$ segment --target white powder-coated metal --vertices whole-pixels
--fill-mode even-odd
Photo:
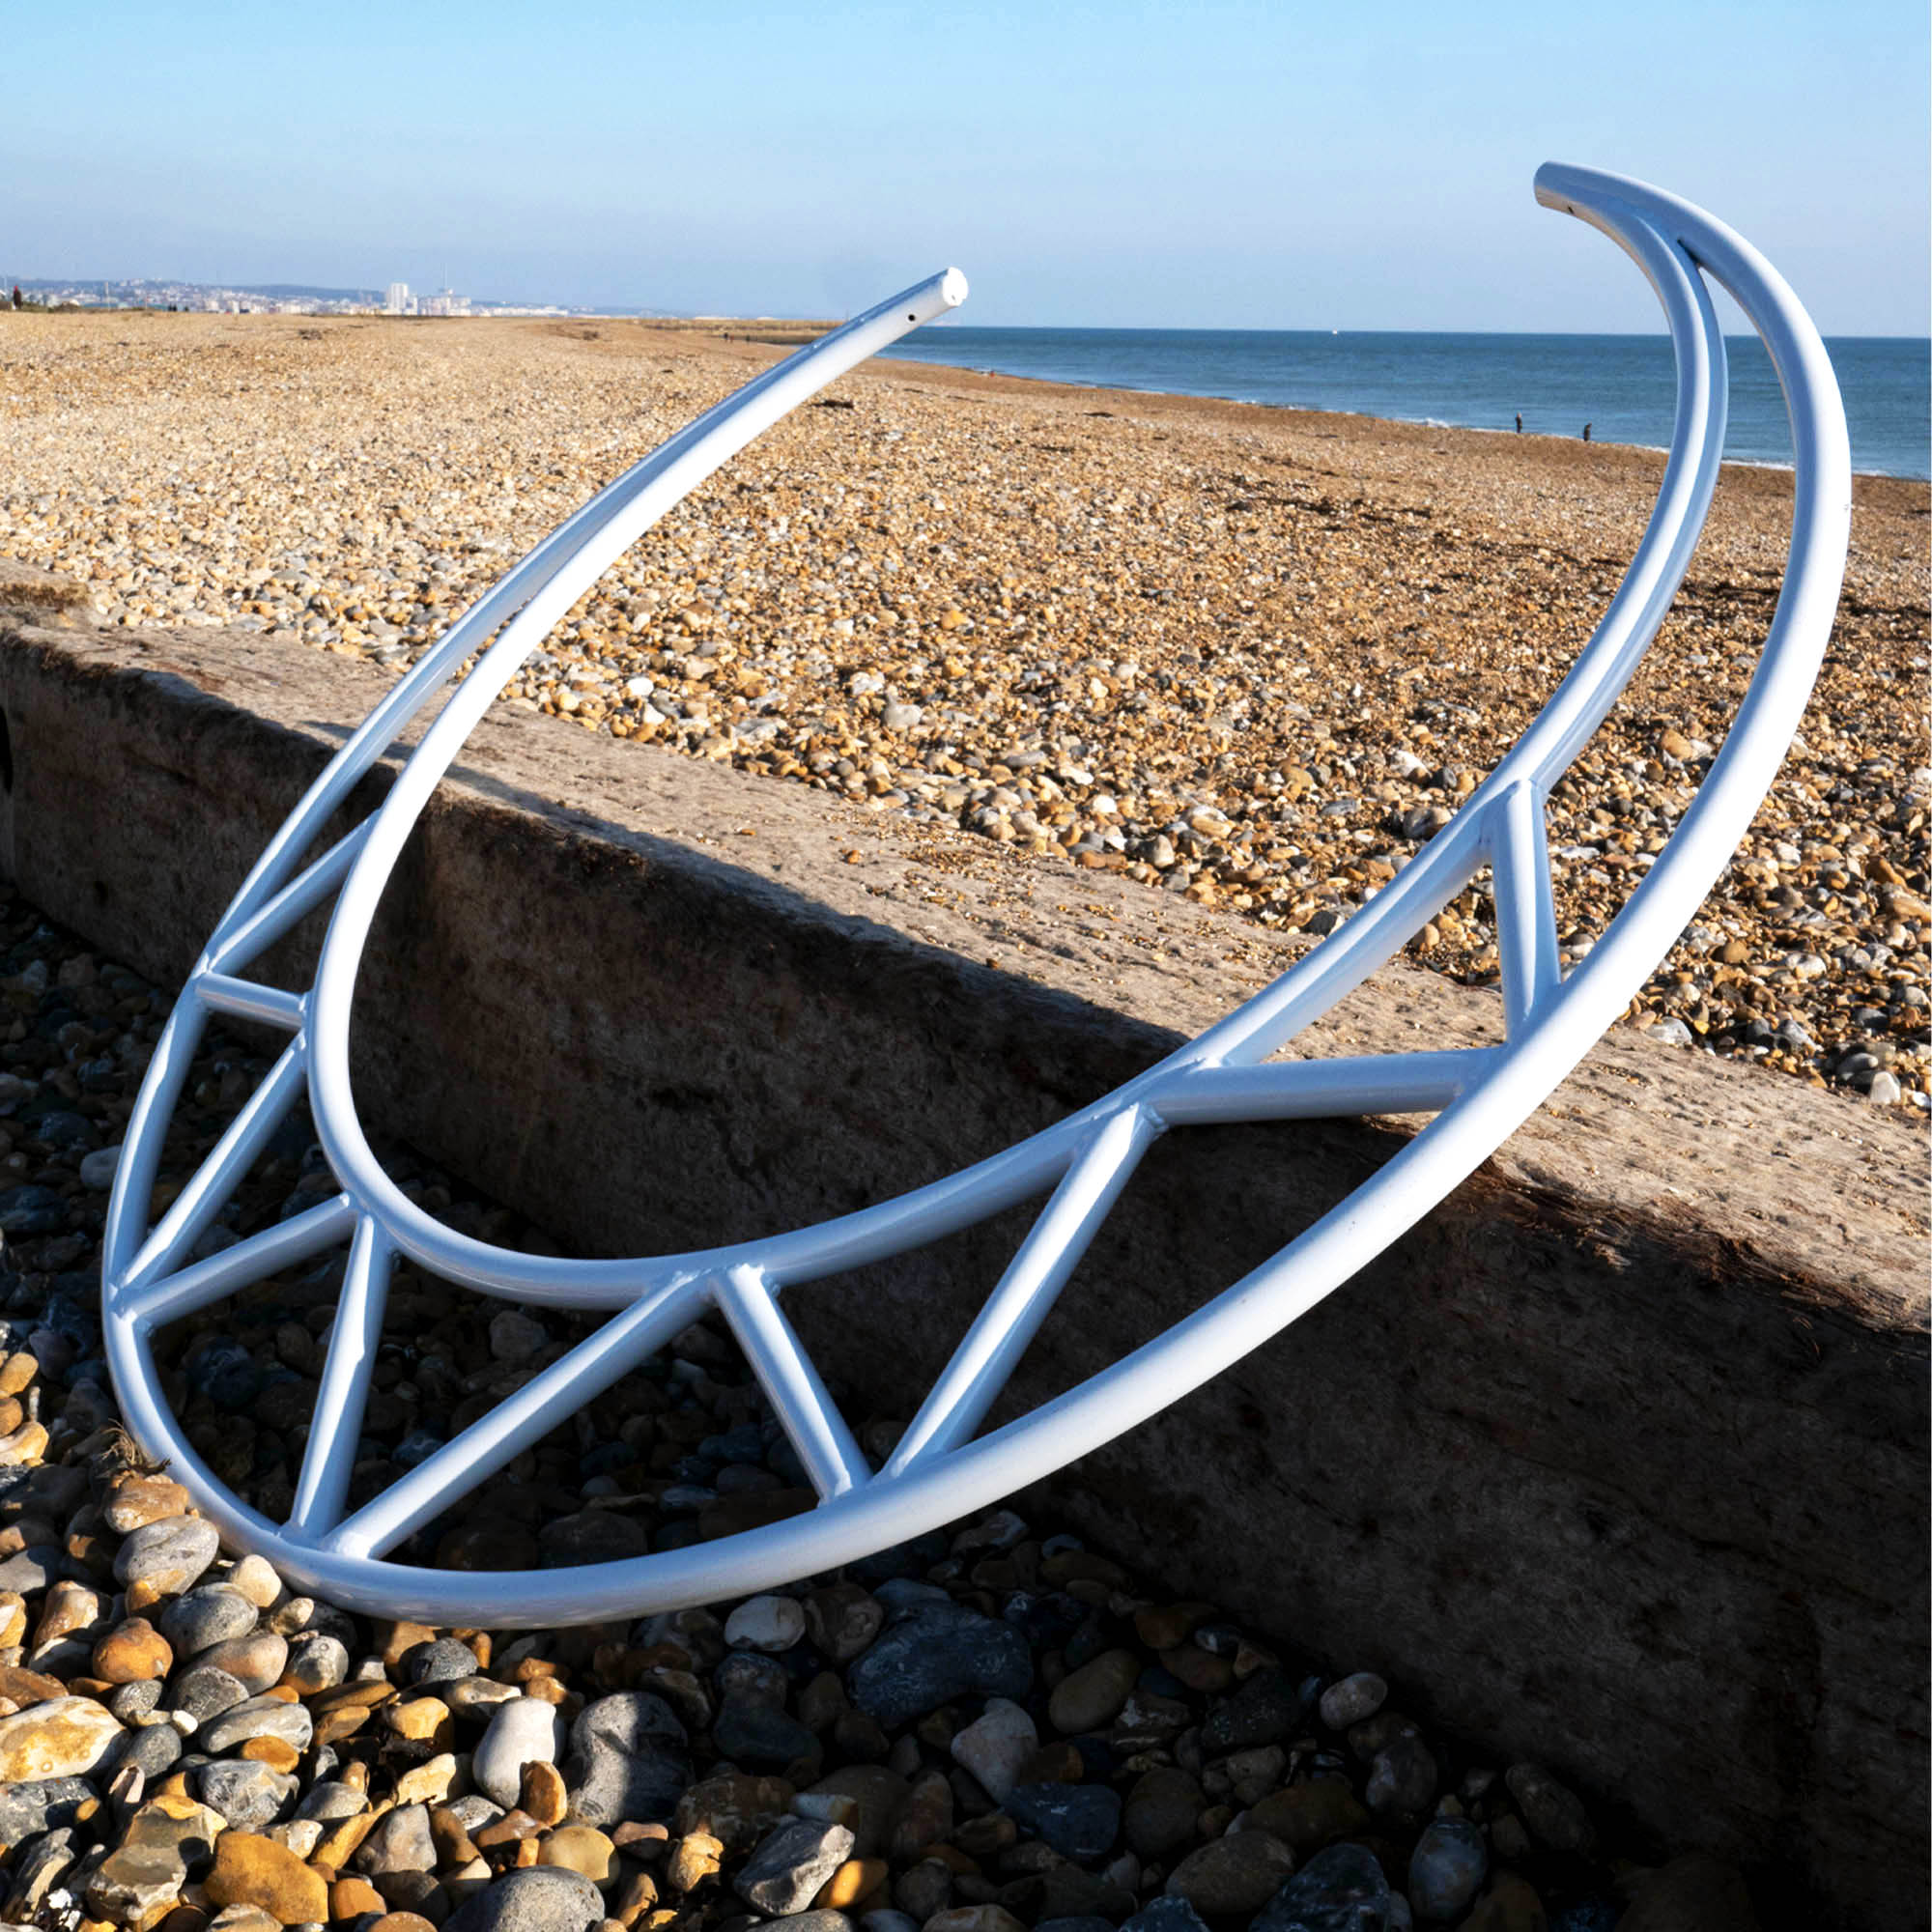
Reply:
[[[1657,291],[1676,351],[1678,395],[1671,451],[1651,523],[1624,582],[1570,674],[1497,769],[1392,883],[1272,985],[1156,1066],[1049,1129],[934,1185],[827,1223],[704,1252],[601,1262],[532,1256],[497,1248],[447,1227],[399,1192],[368,1148],[348,1075],[353,982],[378,902],[414,820],[479,718],[571,603],[656,519],[757,433],[841,372],[965,297],[956,270],[931,278],[775,366],[591,499],[461,618],[348,741],[264,853],[197,962],[158,1044],[127,1136],[105,1227],[102,1300],[108,1355],[128,1426],[150,1453],[166,1460],[231,1543],[265,1553],[298,1586],[354,1608],[441,1623],[564,1624],[729,1599],[840,1565],[986,1506],[1136,1425],[1277,1333],[1372,1260],[1490,1154],[1583,1056],[1653,971],[1734,852],[1797,726],[1829,637],[1848,543],[1852,471],[1838,390],[1819,336],[1784,281],[1747,242],[1686,201],[1617,176],[1550,164],[1536,177],[1538,200],[1593,223],[1626,250]],[[1705,276],[1727,288],[1764,340],[1787,400],[1797,459],[1789,564],[1761,662],[1727,739],[1663,853],[1579,965],[1561,971],[1543,823],[1546,797],[1626,686],[1683,579],[1718,477],[1725,416],[1725,351]],[[458,1574],[386,1559],[395,1548],[712,1309],[729,1324],[822,1501],[813,1512],[709,1544],[560,1571]],[[1154,1340],[1065,1394],[983,1436],[982,1420],[1083,1252],[1157,1135],[1187,1124],[1407,1110],[1437,1115],[1370,1180],[1264,1264]],[[271,1522],[214,1479],[160,1394],[153,1339],[162,1325],[347,1242],[344,1280],[290,1520]],[[815,1280],[929,1242],[1043,1193],[1038,1219],[883,1468],[872,1471],[784,1315],[782,1296]],[[587,1339],[356,1510],[346,1500],[395,1256],[450,1281],[516,1302],[614,1312]],[[1369,1058],[1270,1063],[1270,1056],[1387,960],[1487,864],[1492,873],[1507,1036],[1504,1045]],[[166,1129],[210,1012],[279,1026],[291,1043],[206,1161],[151,1229],[148,1208]],[[305,1212],[197,1261],[190,1254],[287,1111],[305,1090],[338,1192]],[[480,649],[377,810],[318,860],[299,862],[363,773]],[[296,994],[246,980],[249,962],[331,896],[335,904],[312,987]]]

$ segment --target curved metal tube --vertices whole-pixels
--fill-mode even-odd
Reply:
[[[373,1158],[355,1113],[347,1055],[355,975],[379,898],[410,829],[474,723],[551,626],[612,558],[688,488],[821,381],[964,292],[955,278],[936,278],[767,373],[587,504],[476,606],[353,737],[270,846],[217,929],[154,1058],[110,1208],[104,1274],[109,1356],[131,1428],[153,1454],[167,1455],[225,1534],[268,1552],[303,1586],[353,1607],[440,1621],[567,1622],[724,1600],[843,1563],[984,1506],[1131,1428],[1272,1336],[1373,1259],[1501,1144],[1615,1020],[1729,861],[1795,730],[1828,639],[1849,537],[1850,462],[1836,385],[1816,332],[1781,278],[1747,243],[1687,202],[1615,176],[1551,165],[1537,175],[1538,199],[1593,222],[1630,253],[1660,297],[1678,362],[1673,445],[1650,525],[1623,584],[1569,675],[1499,766],[1398,879],[1272,985],[1156,1066],[1042,1133],[933,1185],[823,1224],[702,1252],[601,1262],[522,1256],[463,1236],[406,1201]],[[1724,746],[1669,844],[1581,965],[1564,979],[1558,966],[1543,818],[1546,796],[1626,686],[1680,584],[1716,487],[1724,429],[1724,347],[1703,272],[1728,288],[1765,341],[1788,401],[1797,457],[1791,559],[1762,660]],[[396,1545],[713,1306],[724,1311],[824,1500],[809,1515],[693,1548],[565,1571],[472,1577],[381,1561]],[[1169,1123],[1441,1108],[1398,1156],[1277,1255],[1164,1334],[1056,1400],[976,1440],[984,1414],[1145,1150]],[[279,1254],[326,1228],[331,1240],[354,1229],[351,1266],[293,1522],[275,1526],[216,1484],[155,1392],[152,1334],[158,1322],[271,1271]],[[227,1254],[169,1276],[180,1229],[198,1225],[197,1176],[172,1232],[141,1233],[161,1136],[210,1007],[289,1024],[341,1199],[257,1242],[261,1266]],[[621,1311],[556,1364],[353,1515],[342,1515],[360,1406],[355,1364],[380,1330],[381,1287],[392,1250],[451,1280],[516,1300]],[[781,1291],[927,1242],[1052,1189],[1039,1219],[883,1471],[872,1476],[781,1313]],[[1485,863],[1492,867],[1509,1037],[1506,1046],[1353,1061],[1260,1064],[1390,957]],[[470,650],[510,619],[424,736],[380,810],[301,875],[293,867],[353,784]],[[235,977],[259,949],[340,888],[313,991],[298,1001]],[[271,1125],[286,1077],[250,1116]]]

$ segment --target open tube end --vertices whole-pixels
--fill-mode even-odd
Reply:
[[[969,289],[967,278],[957,268],[949,268],[940,278],[940,296],[948,308],[954,308],[962,304],[968,297]]]

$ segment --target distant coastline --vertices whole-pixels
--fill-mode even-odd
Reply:
[[[975,328],[956,325],[905,338],[887,357],[1085,386],[1193,396],[1368,416],[1425,426],[1577,438],[1588,423],[1593,441],[1662,450],[1669,445],[1674,389],[1670,348],[1665,337],[1389,332]],[[1845,399],[1855,470],[1922,482],[1932,475],[1927,431],[1932,348],[1923,338],[1851,337],[1827,340]],[[1754,337],[1729,339],[1731,408],[1726,461],[1789,469],[1791,456],[1782,400],[1767,357]]]

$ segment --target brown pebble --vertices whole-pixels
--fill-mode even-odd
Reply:
[[[92,1661],[95,1674],[110,1686],[136,1683],[165,1677],[174,1662],[172,1647],[145,1618],[131,1617],[104,1635],[93,1646]]]
[[[561,1824],[569,1803],[562,1775],[554,1764],[540,1760],[530,1760],[522,1767],[518,1807],[545,1827]]]
[[[284,1773],[292,1773],[299,1761],[299,1753],[286,1740],[267,1735],[260,1735],[244,1741],[236,1755],[245,1760],[267,1764],[273,1770]]]
[[[164,1518],[184,1515],[190,1508],[191,1499],[184,1486],[166,1477],[127,1470],[116,1476],[109,1488],[102,1514],[109,1528],[122,1535]]]
[[[416,1913],[408,1911],[387,1912],[367,1928],[367,1932],[436,1932],[436,1928],[429,1919]]]
[[[231,1829],[216,1839],[214,1863],[203,1883],[207,1897],[217,1906],[253,1905],[267,1912],[284,1926],[326,1920],[328,1913],[328,1890],[325,1881],[284,1845],[265,1836]]]
[[[352,1920],[365,1914],[384,1914],[387,1909],[386,1902],[367,1880],[356,1876],[336,1879],[328,1888],[328,1916],[331,1920],[339,1923]]]

